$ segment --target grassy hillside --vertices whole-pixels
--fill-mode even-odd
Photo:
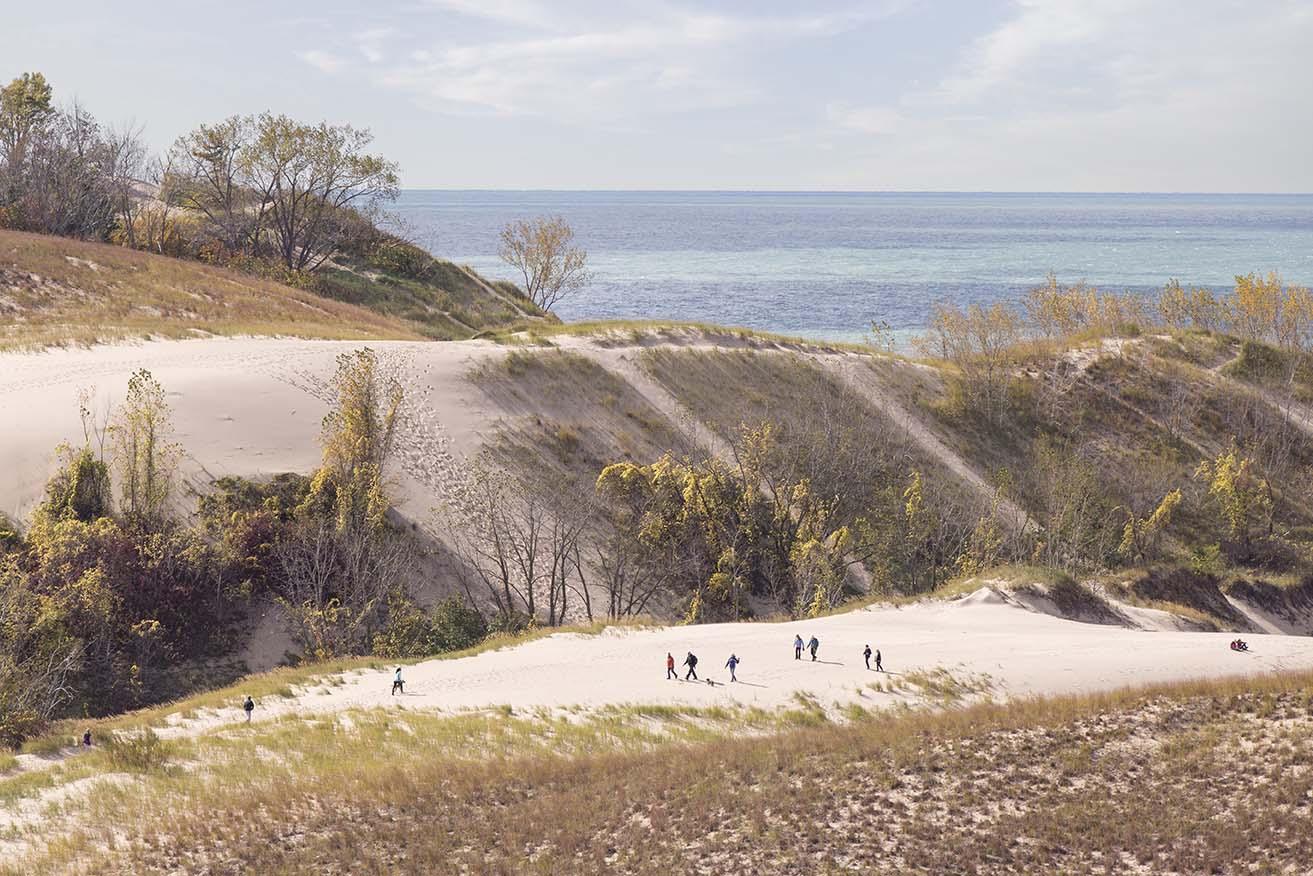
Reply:
[[[147,741],[98,749],[42,772],[0,777],[0,800],[60,799],[59,788],[77,788],[77,809],[55,805],[8,836],[44,848],[21,865],[0,865],[0,873],[301,873],[556,872],[650,874],[682,872],[1287,872],[1313,856],[1313,678],[1295,674],[996,705],[959,706],[949,679],[928,679],[948,709],[878,714],[856,709],[837,723],[805,699],[792,711],[773,716],[751,710],[637,707],[570,719],[504,712],[442,717],[406,711],[256,723],[185,739]]]
[[[430,257],[384,264],[390,271],[351,257],[314,275],[309,289],[295,288],[271,280],[196,262],[70,239],[0,230],[0,348],[93,343],[148,336],[180,338],[201,335],[269,335],[341,339],[456,339],[517,320],[541,318],[541,313],[506,284],[490,284],[468,270]]]
[[[331,264],[321,267],[313,276],[313,289],[326,297],[358,305],[416,326],[423,335],[436,339],[462,339],[513,324],[537,325],[549,318],[512,283],[484,279],[471,269],[432,257],[414,246],[382,236],[368,248],[340,254]]]

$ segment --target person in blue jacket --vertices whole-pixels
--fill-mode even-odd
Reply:
[[[725,666],[729,669],[731,677],[731,682],[736,682],[736,667],[741,662],[738,657],[732,653]]]

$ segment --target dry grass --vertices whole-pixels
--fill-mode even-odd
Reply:
[[[516,348],[499,359],[486,361],[470,375],[475,384],[512,415],[499,428],[497,450],[500,461],[528,476],[541,479],[547,472],[576,480],[590,491],[598,473],[608,464],[622,459],[651,460],[667,450],[685,448],[687,440],[666,417],[622,378],[587,357],[569,351]]]
[[[119,247],[9,231],[0,231],[0,349],[29,348],[67,344],[86,345],[129,338],[154,337],[186,338],[201,335],[271,335],[330,339],[420,338],[405,322],[277,283],[197,263],[133,251]]]
[[[746,328],[688,321],[644,320],[591,320],[569,323],[534,322],[517,324],[481,336],[505,343],[551,345],[551,338],[559,336],[578,336],[594,338],[603,346],[647,346],[661,344],[707,343],[721,346],[820,352],[874,352],[870,346],[844,342],[821,341]]]
[[[823,720],[814,702],[800,702],[786,722],[796,728],[765,737],[741,735],[743,715],[709,716],[648,709],[592,720],[493,713],[444,718],[407,713],[364,713],[227,730],[177,747],[174,766],[111,782],[103,773],[71,820],[78,826],[33,856],[0,872],[173,873],[464,873],[1125,872],[1302,872],[1313,855],[1313,675],[1302,674],[892,714],[856,710],[844,725]],[[99,753],[78,759],[80,781],[112,767]],[[937,677],[923,680],[953,702],[963,683]]]

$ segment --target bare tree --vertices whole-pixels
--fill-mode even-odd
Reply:
[[[389,528],[381,532],[352,527],[340,528],[329,518],[303,520],[294,535],[281,542],[277,556],[285,582],[279,600],[291,617],[292,633],[309,654],[319,658],[365,652],[369,647],[372,637],[384,617],[388,595],[404,587],[414,569],[414,546],[404,533]]]
[[[501,233],[499,254],[502,260],[519,271],[523,278],[525,293],[534,304],[544,311],[549,311],[561,300],[583,288],[591,280],[585,250],[573,245],[574,231],[561,216],[516,221],[505,226]]]
[[[486,456],[474,465],[469,486],[459,506],[445,509],[453,535],[454,547],[466,570],[486,593],[505,626],[531,620],[554,626],[565,622],[570,615],[571,599],[579,600],[586,616],[592,618],[592,601],[588,586],[588,568],[583,559],[585,534],[591,522],[591,501],[573,490],[559,490],[560,484],[528,484],[509,475]]]
[[[142,186],[148,171],[148,152],[142,138],[143,127],[128,124],[120,127],[111,127],[105,137],[105,169],[107,185],[123,240],[130,248],[138,248],[137,229],[139,208],[142,203]]]

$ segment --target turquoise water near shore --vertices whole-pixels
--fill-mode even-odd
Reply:
[[[1053,271],[1062,282],[1085,281],[1108,290],[1152,291],[1174,277],[1185,284],[1229,288],[1236,273],[1279,271],[1290,282],[1313,285],[1313,195],[665,192],[406,191],[393,208],[420,242],[438,254],[495,277],[515,278],[496,255],[498,230],[509,220],[547,214],[561,215],[571,223],[596,275],[590,287],[557,308],[564,319],[647,318],[705,321],[840,341],[858,338],[874,319],[906,332],[922,327],[935,300],[965,303],[1015,300]]]

